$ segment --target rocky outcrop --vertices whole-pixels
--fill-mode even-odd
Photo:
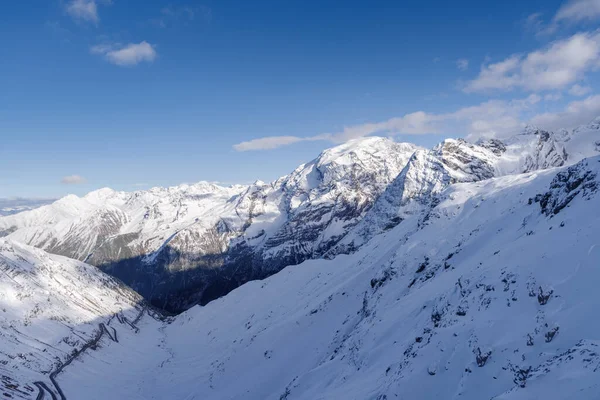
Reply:
[[[537,129],[535,129],[530,133],[538,137],[538,140],[533,153],[525,158],[525,165],[522,172],[529,172],[542,169],[546,169],[554,167],[560,167],[566,164],[568,158],[568,154],[565,148],[559,144],[554,135],[549,132]]]
[[[82,198],[69,196],[49,206],[0,220],[0,231],[18,240],[58,254],[85,261],[122,280],[157,305],[172,311],[181,311],[198,302],[205,303],[224,294],[247,281],[266,277],[289,265],[297,264],[307,259],[320,257],[343,238],[364,216],[387,186],[396,178],[417,147],[381,138],[362,138],[324,151],[319,157],[272,183],[255,182],[251,185],[226,188],[204,182],[197,184],[127,193],[104,189],[93,192]]]
[[[421,214],[423,222],[440,201],[439,195],[448,185],[481,181],[496,177],[562,166],[595,154],[599,122],[572,131],[553,133],[530,127],[514,137],[503,140],[492,139],[474,144],[461,139],[449,139],[430,150],[375,137],[358,139],[325,151],[314,160],[300,166],[290,174],[270,183],[257,182],[247,186],[223,187],[206,182],[127,193],[104,189],[93,192],[84,197],[68,196],[50,205],[0,219],[0,235],[53,252],[90,263],[119,278],[160,307],[176,312],[221,296],[249,280],[264,278],[289,265],[299,264],[305,260],[353,252],[376,235],[391,229],[411,215]]]
[[[578,196],[585,200],[589,200],[600,190],[600,183],[596,172],[591,169],[589,163],[594,161],[585,160],[570,167],[566,170],[558,173],[551,183],[548,192],[536,196],[535,201],[539,202],[542,212],[547,216],[552,216],[558,214],[574,200]]]

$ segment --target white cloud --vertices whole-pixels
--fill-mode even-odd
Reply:
[[[550,35],[554,33],[563,25],[572,25],[579,22],[584,22],[594,20],[600,18],[600,0],[570,0],[561,6],[552,19],[546,23],[542,18],[542,13],[538,12],[532,14],[527,17],[525,21],[525,27],[529,30],[534,32],[538,36]]]
[[[66,4],[66,12],[72,17],[77,20],[98,23],[99,19],[97,7],[97,4],[95,0],[73,0]]]
[[[542,18],[542,13],[538,12],[531,14],[526,18],[524,22],[525,28],[536,33],[536,34],[543,30],[544,26],[543,27],[544,24]]]
[[[424,134],[439,133],[439,128],[435,126],[436,116],[419,111],[384,121],[375,123],[369,123],[347,127],[344,127],[342,131],[334,133],[326,133],[314,136],[307,137],[287,136],[275,136],[260,138],[245,142],[239,143],[233,146],[235,150],[240,151],[267,150],[274,149],[303,141],[329,141],[335,143],[342,143],[352,139],[376,134],[383,135],[394,135],[402,133],[407,134]]]
[[[81,176],[77,175],[69,175],[71,176],[66,176],[61,179],[61,183],[70,185],[75,184],[83,184],[87,182],[87,180]]]
[[[561,99],[562,98],[562,94],[557,92],[555,93],[550,93],[545,95],[544,98],[545,101],[557,101]]]
[[[457,68],[460,70],[464,71],[468,69],[469,64],[469,60],[465,59],[458,59],[456,62]]]
[[[270,137],[265,137],[243,142],[234,145],[233,148],[237,151],[243,152],[245,151],[264,150],[268,150],[277,148],[293,144],[298,142],[311,140],[311,138],[304,138],[293,136],[272,136]]]
[[[286,136],[265,137],[234,145],[234,149],[238,151],[264,150],[277,148],[303,141],[312,141],[321,140],[336,143],[341,143],[352,139],[371,135],[392,136],[403,134],[419,135],[426,134],[445,134],[449,135],[468,134],[471,138],[499,136],[515,133],[525,125],[521,118],[523,113],[532,110],[533,106],[542,100],[540,96],[535,93],[525,98],[510,101],[498,100],[491,100],[475,106],[466,107],[450,113],[434,114],[420,111],[389,119],[381,122],[369,123],[346,127],[340,132],[322,134],[308,137]]]
[[[591,92],[591,88],[586,86],[582,86],[578,84],[574,84],[571,88],[568,93],[574,96],[579,96],[577,97],[583,96]]]
[[[585,20],[591,20],[600,17],[600,0],[570,0],[559,9],[554,18],[555,21],[564,21],[577,22]]]
[[[568,104],[563,111],[555,113],[547,113],[539,114],[533,117],[530,122],[532,124],[548,130],[571,129],[583,124],[588,123],[600,115],[600,95],[592,95],[583,100],[574,101]]]
[[[138,44],[129,44],[124,46],[119,44],[99,45],[94,46],[90,49],[91,53],[103,55],[109,62],[119,66],[133,66],[145,61],[146,62],[152,62],[158,57],[154,46],[145,41],[143,41]]]
[[[206,6],[176,6],[170,5],[161,9],[160,17],[151,19],[148,21],[152,24],[164,28],[173,25],[188,25],[194,21],[198,21],[206,23],[210,22],[212,18],[212,10]]]
[[[473,92],[483,92],[493,90],[502,90],[506,91],[518,88],[533,91],[560,89],[581,79],[588,70],[598,67],[600,60],[600,32],[576,34],[566,39],[554,42],[544,49],[535,51],[525,55],[513,55],[500,62],[482,66],[479,76],[475,79],[467,83],[463,90],[468,93]]]

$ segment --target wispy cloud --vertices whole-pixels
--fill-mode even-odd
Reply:
[[[102,55],[108,61],[119,66],[133,66],[143,62],[152,62],[157,58],[157,53],[154,46],[145,41],[136,44],[131,43],[126,45],[116,44],[105,44],[93,46],[90,50],[92,54]]]
[[[456,62],[457,68],[462,71],[464,71],[468,69],[469,65],[469,61],[470,60],[462,58],[464,59],[458,59]]]
[[[591,88],[586,86],[582,86],[578,84],[574,84],[570,89],[568,93],[574,96],[579,96],[577,97],[583,96],[591,92],[592,90]]]
[[[238,151],[267,150],[274,149],[285,146],[304,141],[329,141],[335,143],[342,143],[352,139],[377,134],[386,136],[400,134],[400,133],[417,135],[422,134],[426,134],[439,133],[439,129],[433,124],[435,117],[421,111],[413,113],[407,114],[401,117],[392,118],[385,121],[345,127],[339,132],[331,133],[325,133],[314,136],[305,137],[289,136],[274,136],[255,139],[237,144],[232,147]]]
[[[600,0],[571,0],[564,3],[553,16],[548,21],[544,21],[542,13],[538,12],[532,14],[527,17],[525,21],[525,27],[529,30],[534,32],[538,36],[547,36],[556,33],[561,27],[568,26],[572,26],[577,23],[593,21],[600,18]]]
[[[233,147],[236,151],[245,152],[243,151],[266,150],[275,149],[281,147],[297,143],[303,141],[309,141],[322,140],[315,137],[305,137],[305,138],[293,136],[271,136],[269,137],[265,137],[239,143],[234,145]]]
[[[499,62],[483,65],[477,78],[468,82],[463,89],[466,93],[498,90],[509,91],[517,88],[532,91],[561,89],[583,78],[584,74],[591,69],[597,67],[600,60],[600,32],[576,34],[566,39],[553,42],[546,48],[523,55],[515,54]]]
[[[545,113],[539,114],[533,117],[530,122],[533,124],[549,130],[566,129],[571,129],[589,122],[600,115],[600,95],[592,95],[582,100],[574,101],[568,104],[564,110],[556,113]]]
[[[536,12],[529,15],[524,21],[524,25],[527,30],[534,33],[538,35],[544,32],[547,27],[542,17],[542,13]]]
[[[508,101],[500,100],[490,100],[475,106],[466,107],[459,109],[454,112],[437,114],[420,111],[389,119],[381,122],[369,123],[345,127],[342,131],[334,133],[326,133],[310,137],[283,136],[263,137],[234,145],[234,149],[238,151],[267,150],[281,147],[304,141],[315,141],[319,140],[339,143],[361,137],[373,135],[388,136],[395,136],[401,134],[419,135],[430,134],[447,134],[454,135],[458,133],[468,134],[471,138],[478,137],[492,137],[515,132],[524,126],[522,117],[523,113],[531,111],[534,105],[542,100],[539,95],[533,94],[525,98]]]
[[[554,21],[562,21],[577,22],[585,20],[591,20],[600,18],[600,0],[570,0],[560,7],[554,18]]]
[[[66,176],[61,179],[61,183],[69,185],[82,184],[86,183],[87,181],[85,178],[79,175],[69,175],[71,176]]]
[[[194,21],[200,21],[206,23],[211,21],[212,17],[212,11],[209,7],[200,5],[190,6],[176,6],[170,5],[161,9],[159,17],[151,19],[150,23],[165,29],[169,25],[181,24],[179,23],[188,24]]]
[[[562,98],[562,94],[557,92],[558,93],[549,93],[545,95],[544,96],[544,100],[547,101],[557,101],[561,99]]]
[[[92,22],[96,24],[99,22],[98,7],[96,0],[72,0],[66,4],[66,12],[73,18],[78,21]]]

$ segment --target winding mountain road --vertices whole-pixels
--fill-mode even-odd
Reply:
[[[140,312],[132,323],[123,315],[119,313],[110,318],[107,324],[99,323],[99,329],[94,338],[88,342],[80,349],[75,351],[75,353],[62,363],[53,371],[49,374],[49,378],[55,390],[51,390],[49,386],[44,381],[37,381],[33,383],[38,389],[36,400],[47,400],[46,394],[49,394],[51,400],[67,400],[66,396],[55,377],[62,372],[64,368],[71,364],[77,358],[90,348],[95,348],[105,334],[112,341],[118,343],[117,330],[111,326],[109,331],[108,325],[115,316],[121,324],[129,325],[137,333],[139,330],[136,325],[146,311],[147,307],[142,307]],[[58,398],[56,394],[58,392]]]

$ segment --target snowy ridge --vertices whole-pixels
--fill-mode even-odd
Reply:
[[[205,302],[219,296],[249,280],[265,277],[288,265],[321,255],[344,236],[362,217],[386,187],[399,173],[417,147],[381,138],[362,138],[325,151],[318,158],[270,184],[259,182],[249,186],[222,187],[204,182],[197,184],[127,193],[104,189],[93,192],[82,198],[68,196],[49,206],[10,217],[0,219],[0,236],[9,234],[12,239],[90,263],[121,279],[161,307],[178,310],[200,301]],[[215,277],[215,268],[223,271]]]
[[[462,140],[447,139],[430,151],[417,151],[397,179],[391,183],[361,223],[327,254],[328,257],[355,250],[376,235],[391,228],[410,215],[421,214],[425,219],[430,208],[442,199],[438,195],[449,185],[456,183],[475,182],[497,177],[541,170],[575,163],[586,157],[595,156],[599,151],[593,145],[595,138],[600,137],[600,124],[594,122],[588,126],[579,128],[571,133],[564,131],[557,133],[551,133],[529,126],[521,134],[503,141],[493,139],[472,144]]]
[[[508,140],[474,143],[448,139],[430,151],[377,138],[362,139],[324,152],[320,157],[271,184],[226,188],[205,184],[127,193],[104,189],[80,198],[71,195],[49,206],[0,220],[7,239],[0,239],[0,306],[4,307],[0,343],[0,380],[6,393],[23,398],[104,399],[377,399],[408,398],[431,399],[555,399],[600,397],[600,337],[593,316],[600,305],[594,290],[600,276],[600,161],[597,148],[600,124],[596,122],[571,132],[550,133],[531,128]],[[141,298],[92,266],[16,243],[19,238],[79,252],[90,262],[114,261],[108,268],[114,274],[134,272],[134,281],[144,275],[151,290],[164,290],[170,302],[185,301],[188,306],[205,296],[232,292],[201,307],[194,307],[167,322],[145,317]]]
[[[53,386],[47,375],[96,336],[100,324],[108,324],[112,317],[119,312],[133,320],[144,302],[139,295],[94,267],[64,257],[47,254],[43,251],[0,238],[0,392],[7,398],[36,398],[38,391],[32,382],[43,382],[53,394]]]
[[[178,312],[198,303],[204,304],[253,279],[262,279],[290,265],[296,265],[308,259],[333,256],[354,251],[376,235],[391,228],[409,216],[418,214],[425,219],[430,208],[442,199],[438,195],[449,185],[462,182],[475,182],[497,177],[569,165],[596,154],[600,122],[595,122],[570,132],[551,133],[529,126],[520,134],[505,140],[489,140],[473,144],[460,139],[449,139],[430,150],[377,137],[357,139],[325,151],[313,161],[300,166],[290,174],[268,184],[260,182],[247,186],[223,187],[205,182],[196,184],[128,193],[102,189],[84,197],[68,196],[51,205],[0,219],[0,235],[59,254],[90,263],[119,278],[160,307]]]
[[[113,398],[170,399],[379,399],[406,398],[433,399],[534,399],[597,398],[600,394],[600,339],[593,315],[600,305],[594,288],[600,277],[600,192],[600,156],[568,168],[500,177],[483,181],[452,184],[441,191],[440,202],[431,208],[427,221],[414,214],[386,233],[377,236],[352,255],[341,255],[333,260],[310,260],[261,281],[250,282],[204,307],[191,308],[166,326],[154,321],[136,334],[130,331],[92,356],[88,355],[61,375],[60,382],[69,397],[103,398],[108,392]],[[559,212],[547,215],[539,198],[570,198]],[[110,376],[110,380],[98,380],[98,376]]]

